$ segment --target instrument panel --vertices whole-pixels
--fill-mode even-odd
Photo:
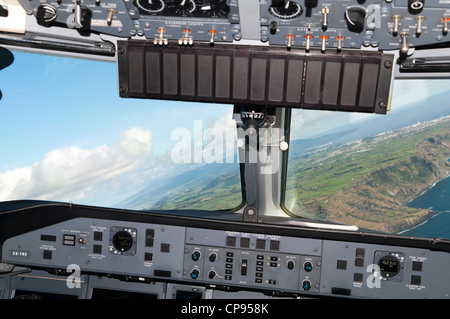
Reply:
[[[410,48],[448,41],[448,24],[450,13],[448,5],[435,1],[431,2],[406,0],[382,1],[353,1],[349,0],[331,1],[314,1],[261,1],[261,39],[272,44],[307,47],[334,48],[338,49],[347,48],[387,50],[400,49],[402,53],[406,54]]]
[[[269,45],[304,48],[308,51],[312,48],[326,50],[358,49],[367,50],[398,50],[405,55],[412,48],[434,45],[441,45],[449,41],[448,28],[450,17],[450,9],[448,4],[435,1],[390,0],[386,1],[372,0],[336,0],[330,1],[308,0],[152,0],[18,0],[28,14],[34,16],[38,25],[47,28],[39,31],[44,33],[51,28],[65,28],[77,30],[82,36],[93,33],[110,35],[123,39],[132,39],[150,41],[157,45],[165,46],[173,39],[183,46],[189,46],[196,42],[204,42],[208,43],[223,42],[227,43],[245,40],[257,41],[262,45]],[[38,32],[30,26],[28,32]]]
[[[440,247],[418,240],[403,241],[399,239],[367,234],[330,232],[320,239],[316,231],[299,227],[207,220],[203,219],[139,214],[138,221],[111,219],[117,212],[78,207],[42,207],[28,209],[35,214],[40,210],[52,210],[55,215],[73,214],[73,218],[35,229],[5,239],[2,244],[2,259],[4,263],[32,268],[34,272],[45,270],[74,279],[71,270],[78,269],[80,289],[64,287],[68,295],[76,294],[78,298],[92,297],[93,288],[85,277],[103,277],[116,280],[114,291],[132,291],[131,287],[137,283],[149,293],[159,286],[156,298],[174,298],[178,291],[196,291],[201,298],[220,298],[224,292],[237,292],[291,298],[305,297],[386,298],[449,298],[449,286],[450,276],[446,268],[450,262],[449,245],[443,242]],[[128,213],[128,219],[134,219],[136,215]],[[176,291],[167,292],[169,286]],[[92,217],[80,216],[87,214],[96,216]],[[11,297],[15,288],[11,287]]]
[[[167,45],[167,41],[179,39],[180,44],[190,45],[195,40],[209,42],[231,42],[235,38],[240,39],[238,3],[236,0],[127,0],[80,0],[76,1],[66,0],[30,1],[26,0],[20,2],[27,12],[35,16],[38,25],[48,28],[54,28],[59,27],[77,30],[80,34],[87,35],[91,33],[97,33],[115,36],[121,38],[128,38],[135,37],[142,40],[152,39],[156,44]]]

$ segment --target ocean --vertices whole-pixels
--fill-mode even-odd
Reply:
[[[401,233],[401,235],[424,237],[429,238],[433,238],[437,237],[450,239],[450,176],[438,182],[432,187],[413,200],[406,204],[410,207],[432,209],[438,213],[432,218],[419,225]]]

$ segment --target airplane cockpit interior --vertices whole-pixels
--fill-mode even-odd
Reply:
[[[272,299],[450,299],[450,55],[450,1],[419,0],[0,0],[0,299]],[[221,308],[225,313],[265,313],[262,304]]]

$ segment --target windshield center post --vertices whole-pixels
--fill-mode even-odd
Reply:
[[[261,217],[266,216],[280,215],[285,216],[280,207],[280,193],[278,190],[281,183],[281,166],[283,154],[288,149],[280,146],[286,144],[285,139],[284,119],[286,110],[282,108],[268,108],[264,106],[252,105],[234,105],[234,118],[236,122],[240,161],[244,164],[243,185],[245,185],[247,204],[243,211],[243,220],[251,222],[260,221]]]

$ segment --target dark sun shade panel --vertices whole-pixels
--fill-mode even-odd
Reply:
[[[197,43],[189,47],[182,47],[172,41],[167,47],[155,46],[152,42],[130,40],[118,42],[118,64],[120,97],[125,98],[140,98],[235,104],[262,105],[272,107],[282,107],[386,114],[389,108],[390,95],[394,61],[394,55],[377,52],[351,51],[337,51],[324,52],[313,50],[306,52],[301,49],[291,48],[237,45]]]

